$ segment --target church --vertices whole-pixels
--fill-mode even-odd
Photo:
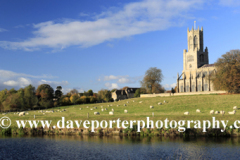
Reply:
[[[213,75],[216,71],[214,64],[209,64],[208,48],[206,47],[204,50],[203,35],[203,26],[201,29],[197,29],[192,27],[192,28],[189,32],[189,27],[187,30],[187,34],[188,50],[184,49],[183,52],[183,70],[181,75],[177,74],[177,88],[176,92],[178,93],[185,92],[194,92],[211,91],[215,91],[212,83],[210,80],[211,75]]]

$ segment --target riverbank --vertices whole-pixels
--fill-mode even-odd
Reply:
[[[174,136],[193,137],[240,137],[240,129],[232,129],[228,127],[226,129],[224,132],[221,132],[221,129],[207,129],[207,132],[202,132],[202,129],[188,129],[187,128],[185,132],[180,132],[176,129],[163,128],[161,129],[150,129],[144,128],[140,131],[142,132],[137,132],[136,128],[138,127],[134,126],[133,129],[128,128],[124,129],[120,128],[120,129],[115,128],[111,129],[95,129],[95,133],[90,131],[92,130],[83,128],[75,129],[61,129],[55,128],[57,129],[49,128],[43,128],[41,127],[32,129],[28,128],[23,128],[11,127],[7,129],[0,129],[0,133],[3,135],[78,135],[103,136],[155,136],[176,137]]]

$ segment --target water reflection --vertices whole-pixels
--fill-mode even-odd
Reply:
[[[58,136],[28,137],[0,137],[0,159],[239,159],[240,154],[238,151],[240,144],[240,138],[209,138],[205,137],[184,139],[179,137],[172,138],[168,137],[129,137],[113,136],[109,137],[105,136],[102,137],[98,136],[71,136],[62,135]]]

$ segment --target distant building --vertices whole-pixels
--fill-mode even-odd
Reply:
[[[177,91],[175,92],[189,92],[210,91],[214,91],[213,85],[211,81],[210,80],[210,76],[214,74],[215,71],[216,73],[216,67],[215,69],[214,64],[209,64],[208,48],[206,47],[204,50],[203,39],[203,28],[199,29],[199,26],[198,29],[187,30],[188,48],[188,50],[184,49],[183,52],[183,70],[181,75],[177,74]]]
[[[124,90],[117,90],[113,92],[112,93],[112,97],[115,101],[117,99],[119,100],[131,98],[134,98],[134,95],[137,89],[141,89],[139,88],[127,88]]]

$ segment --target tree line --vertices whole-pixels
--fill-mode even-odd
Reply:
[[[114,100],[111,97],[111,91],[102,89],[103,90],[98,91],[98,93],[94,93],[91,89],[86,92],[84,90],[84,93],[80,93],[75,89],[73,89],[69,92],[65,94],[62,93],[62,87],[58,86],[54,92],[54,89],[48,84],[41,84],[35,90],[35,87],[31,85],[27,86],[24,88],[20,88],[19,90],[15,90],[14,88],[9,90],[5,89],[1,91],[0,92],[0,110],[3,111],[14,111],[34,109],[46,108],[50,108],[60,106],[79,104],[93,103],[100,102],[109,102]]]

